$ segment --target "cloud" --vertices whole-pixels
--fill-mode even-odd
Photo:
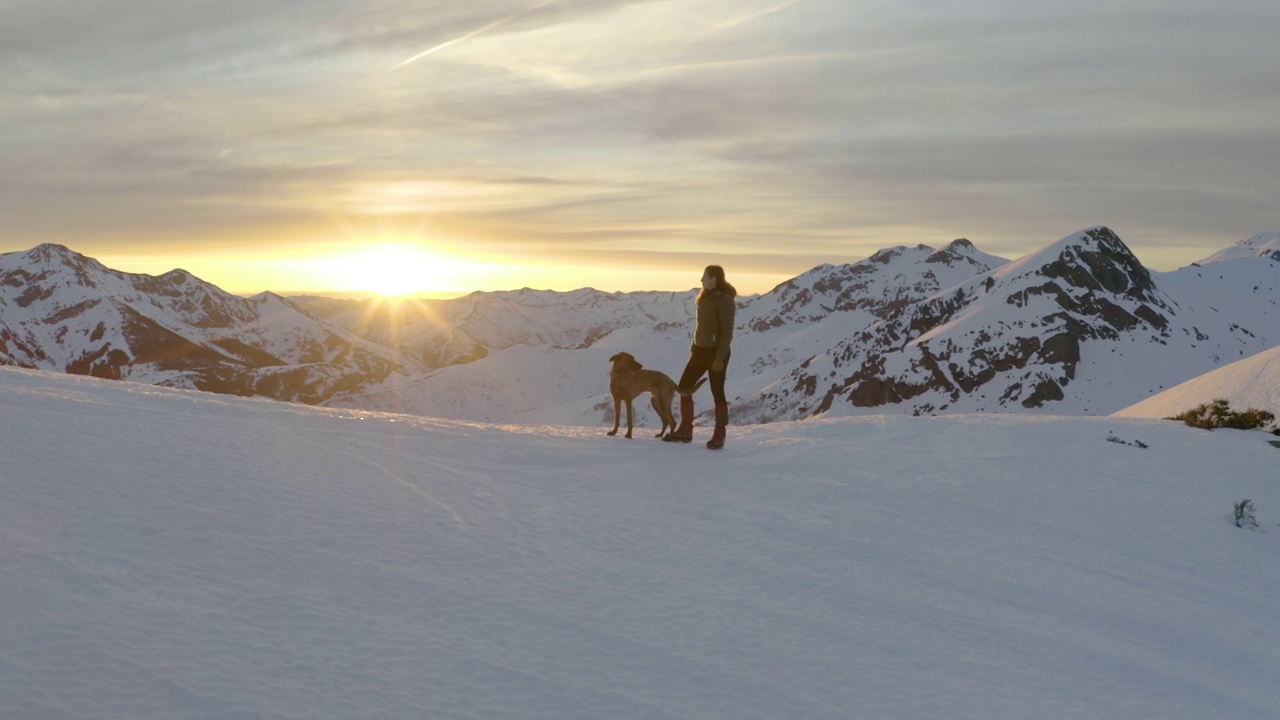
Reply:
[[[557,0],[543,0],[509,15],[505,15],[494,21],[445,42],[435,45],[396,64],[390,69],[395,70],[410,64],[452,45],[466,40],[499,27],[530,13],[541,9]]]
[[[785,10],[805,0],[786,0],[783,2],[746,13],[716,24],[712,29],[717,30],[723,30],[735,27],[773,14]]]
[[[1098,222],[1171,243],[1242,237],[1278,224],[1273,198],[1280,195],[1275,118],[1280,116],[1280,50],[1271,34],[1280,16],[1272,2],[1240,0],[1210,10],[1188,1],[1120,6],[1095,0],[1049,6],[988,0],[951,6],[811,0],[468,0],[303,0],[257,1],[49,0],[0,8],[0,206],[7,213],[0,244],[92,237],[106,230],[141,237],[174,237],[189,222],[212,238],[313,231],[339,212],[361,219],[381,190],[405,191],[380,207],[389,215],[432,214],[437,224],[470,239],[511,238],[581,250],[625,244],[766,256],[779,245],[808,258],[906,242],[942,242],[963,234],[1005,255]],[[413,188],[457,188],[458,202],[443,203]]]

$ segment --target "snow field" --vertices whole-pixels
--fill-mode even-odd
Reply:
[[[605,435],[607,428],[500,426],[298,406],[0,367],[0,718],[299,717],[922,718],[1273,717],[1280,713],[1280,637],[1273,600],[1280,595],[1280,454],[1261,433],[1197,430],[1159,420],[1001,415],[843,418],[732,428],[725,451]],[[1247,496],[1257,505],[1260,531],[1238,530],[1230,521],[1231,504]],[[1109,435],[1148,443],[1148,450],[1106,441]]]

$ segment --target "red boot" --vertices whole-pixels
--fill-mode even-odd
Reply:
[[[727,402],[717,402],[714,409],[715,421],[715,425],[712,438],[706,443],[706,447],[710,449],[720,449],[724,446],[728,416],[728,406]]]
[[[680,409],[681,421],[679,427],[666,435],[663,440],[669,442],[681,442],[688,443],[692,441],[692,432],[694,412],[694,402],[691,395],[680,395]]]

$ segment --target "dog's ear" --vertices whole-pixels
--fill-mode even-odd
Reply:
[[[614,363],[618,361],[623,355],[623,353],[617,353],[609,358],[609,363]]]

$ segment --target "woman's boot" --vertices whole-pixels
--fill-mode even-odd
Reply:
[[[694,402],[692,396],[681,394],[680,399],[680,409],[681,421],[679,427],[666,435],[663,440],[669,442],[681,442],[688,443],[692,441],[692,432],[694,413]]]
[[[714,432],[712,437],[706,444],[707,448],[712,449],[720,449],[724,446],[728,416],[728,406],[727,402],[716,402],[714,410],[715,422]]]

